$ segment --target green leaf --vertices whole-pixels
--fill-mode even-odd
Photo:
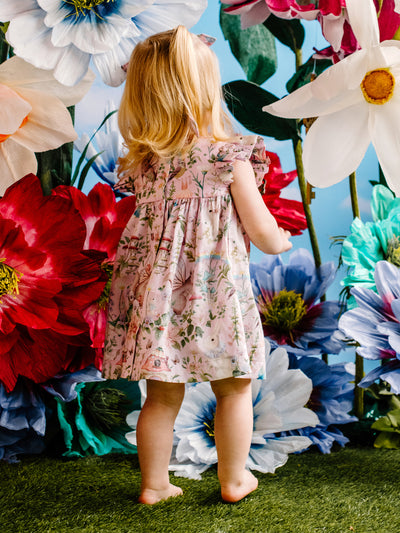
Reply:
[[[102,153],[104,152],[99,152],[90,158],[85,165],[82,170],[80,175],[79,180],[77,187],[80,190],[82,190],[85,180],[90,169],[93,163],[97,157]]]
[[[233,115],[244,127],[253,132],[262,135],[272,137],[278,140],[297,139],[299,135],[295,119],[287,119],[274,116],[262,111],[262,107],[278,100],[276,96],[272,94],[253,83],[242,80],[237,80],[228,83],[223,86],[223,91],[225,100],[229,109]]]
[[[297,50],[301,49],[304,41],[305,35],[304,27],[298,19],[287,20],[277,17],[271,13],[270,16],[264,21],[263,25],[283,44],[289,47],[294,53]]]
[[[400,435],[395,433],[387,432],[380,432],[374,443],[374,447],[378,448],[395,449],[400,449]]]
[[[220,17],[220,23],[225,39],[229,41],[231,51],[242,67],[249,81],[260,84],[264,82],[276,72],[277,66],[277,57],[276,53],[275,40],[273,36],[266,27],[260,24],[243,30],[241,28],[239,15],[232,15],[225,13],[221,6]]]
[[[332,66],[332,61],[328,59],[317,59],[310,57],[307,62],[302,65],[287,83],[286,87],[289,93],[290,93],[312,81],[312,75],[318,75],[328,68]]]

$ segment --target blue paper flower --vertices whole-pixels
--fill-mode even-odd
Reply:
[[[374,281],[378,295],[371,289],[360,287],[354,287],[351,291],[359,307],[350,310],[343,314],[339,322],[339,327],[346,335],[359,343],[357,353],[367,359],[382,360],[383,364],[369,372],[358,385],[365,388],[379,378],[391,384],[392,391],[396,394],[400,394],[400,273],[400,269],[386,261],[379,261],[375,266]]]
[[[7,33],[7,39],[17,55],[39,68],[53,70],[56,79],[66,85],[75,85],[87,72],[91,58],[99,71],[104,82],[113,86],[119,85],[124,80],[125,74],[121,66],[127,63],[133,48],[140,41],[152,34],[175,27],[179,24],[190,26],[196,23],[207,4],[206,0],[176,0],[169,2],[162,0],[93,0],[89,2],[81,0],[20,0],[14,3],[7,0],[0,0],[0,21],[11,21]]]
[[[342,347],[337,325],[340,308],[339,302],[330,301],[318,302],[334,279],[335,269],[333,262],[326,263],[316,268],[310,253],[303,248],[291,254],[289,265],[284,265],[279,256],[267,256],[262,262],[250,265],[250,272],[255,296],[262,321],[265,335],[271,343],[273,348],[279,345],[284,346],[289,353],[300,355],[316,355],[324,353],[338,353]]]
[[[46,427],[46,411],[44,402],[40,394],[39,388],[32,382],[20,379],[12,392],[8,393],[0,382],[0,458],[9,462],[17,462],[19,454],[39,454],[45,449],[44,438]]]
[[[291,356],[290,361],[290,368],[298,368],[312,380],[313,388],[307,406],[318,415],[319,423],[316,427],[303,428],[287,434],[308,436],[322,453],[329,453],[334,442],[338,442],[342,447],[350,440],[335,426],[357,421],[357,417],[349,414],[353,406],[354,390],[354,385],[350,382],[354,380],[354,363],[342,363],[330,365],[317,358]]]
[[[388,188],[378,184],[372,190],[371,208],[373,221],[364,223],[357,218],[352,222],[350,235],[344,240],[341,255],[343,262],[351,268],[350,273],[340,282],[347,287],[351,287],[356,285],[375,289],[374,273],[377,262],[387,260],[400,267],[400,198],[395,198],[393,193]]]
[[[105,117],[114,112],[106,121],[103,128],[96,132],[92,141],[85,132],[82,136],[74,142],[74,148],[83,154],[85,151],[85,159],[92,162],[91,168],[94,170],[101,180],[112,186],[114,186],[118,180],[116,169],[117,161],[123,150],[123,139],[119,131],[117,115],[115,112],[117,109],[115,105],[109,101],[105,110]]]

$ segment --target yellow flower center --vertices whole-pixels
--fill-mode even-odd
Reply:
[[[264,303],[261,308],[261,312],[263,316],[263,323],[266,325],[271,327],[279,332],[289,336],[292,341],[292,330],[296,327],[307,312],[307,307],[301,295],[292,290],[290,292],[284,289],[274,296],[271,301],[266,304]]]
[[[1,297],[8,294],[13,295],[19,295],[19,290],[18,285],[21,278],[22,274],[11,267],[5,263],[5,257],[0,260],[0,304],[1,302]]]
[[[389,239],[387,245],[387,249],[386,260],[391,263],[397,267],[400,267],[400,242],[398,237],[394,236],[393,238]]]
[[[86,16],[87,12],[103,4],[116,1],[114,0],[66,0],[65,4],[66,3],[74,6],[75,10],[75,16],[77,17],[82,14],[82,15]]]
[[[396,80],[389,70],[385,69],[378,69],[367,72],[361,83],[361,89],[367,102],[380,105],[385,103],[392,97]]]

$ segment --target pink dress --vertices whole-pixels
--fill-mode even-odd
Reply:
[[[212,142],[202,137],[186,156],[158,160],[147,168],[120,182],[119,187],[136,192],[137,206],[121,237],[115,263],[110,296],[102,376],[108,379],[126,378],[131,380],[150,379],[172,382],[199,382],[238,376],[257,378],[264,376],[265,348],[262,328],[252,291],[249,270],[249,241],[238,218],[230,192],[234,159],[251,161],[259,185],[268,168],[262,137],[239,137],[233,142]]]

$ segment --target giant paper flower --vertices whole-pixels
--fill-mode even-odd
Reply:
[[[367,387],[377,379],[381,379],[388,382],[392,386],[392,391],[396,394],[400,394],[400,269],[386,261],[381,261],[376,264],[375,275],[375,282],[378,295],[373,290],[362,287],[354,287],[351,292],[359,306],[346,312],[339,319],[339,327],[345,334],[359,343],[356,353],[367,359],[382,361],[380,365],[368,373],[358,385],[362,387]]]
[[[338,353],[343,345],[337,337],[337,322],[340,311],[339,302],[328,301],[318,302],[335,276],[335,268],[332,262],[323,264],[317,270],[309,252],[303,248],[291,254],[289,264],[285,266],[279,256],[266,256],[262,262],[256,264],[250,263],[250,271],[254,292],[263,325],[265,335],[274,347],[280,345],[285,347],[289,353],[300,355],[315,355],[323,353]]]
[[[303,405],[308,401],[311,390],[311,382],[300,370],[288,370],[288,356],[284,349],[278,349],[267,357],[267,379],[252,381],[254,424],[250,453],[246,465],[249,469],[264,472],[273,472],[287,461],[289,454],[308,447],[312,441],[305,437],[277,437],[272,433],[318,424],[318,417]],[[209,382],[203,382],[188,387],[182,406],[175,423],[175,447],[169,469],[179,476],[200,479],[200,474],[218,461],[214,438],[214,420],[216,401]],[[131,443],[136,444],[135,432],[126,436]]]
[[[333,45],[336,51],[340,46],[343,33],[343,26],[345,22],[345,0],[326,0],[322,1],[314,0],[305,1],[295,0],[224,0],[223,3],[231,5],[225,11],[232,14],[237,14],[241,16],[241,24],[243,29],[263,22],[269,17],[271,13],[280,18],[289,19],[319,20],[321,24],[323,33],[326,39]]]
[[[54,70],[54,75],[57,80],[66,85],[75,85],[86,73],[91,59],[99,71],[104,82],[110,85],[118,85],[124,80],[125,74],[120,65],[127,63],[135,44],[152,34],[172,28],[180,24],[190,26],[196,23],[206,6],[206,0],[90,0],[20,0],[14,3],[7,0],[0,0],[0,21],[11,21],[6,36],[16,54],[39,68]]]
[[[0,195],[3,195],[7,187],[17,180],[29,173],[36,173],[37,163],[34,152],[41,152],[54,149],[67,142],[74,140],[77,136],[72,123],[71,117],[66,107],[77,103],[84,95],[90,87],[94,76],[89,72],[80,84],[73,88],[67,88],[58,83],[48,71],[37,69],[16,56],[0,64]]]
[[[322,453],[329,453],[334,442],[338,442],[342,447],[350,440],[335,426],[357,421],[356,417],[349,414],[353,407],[354,385],[350,382],[354,380],[354,363],[341,363],[330,365],[317,358],[291,356],[290,361],[290,368],[298,368],[312,380],[313,387],[307,407],[316,413],[319,419],[318,426],[299,429],[286,433],[290,435],[301,435],[309,437]]]
[[[344,240],[341,255],[343,262],[351,268],[349,274],[340,282],[347,287],[357,285],[371,288],[375,288],[374,273],[377,262],[383,260],[387,260],[400,268],[400,199],[396,198],[390,190],[381,185],[376,185],[372,192],[371,207],[373,222],[363,223],[358,217],[352,222],[350,235]]]
[[[19,454],[34,454],[41,453],[45,447],[44,438],[46,427],[46,411],[45,404],[38,388],[32,383],[27,380],[20,380],[15,388],[12,392],[7,392],[0,382],[0,460],[5,460],[9,462],[16,462]]]
[[[283,172],[281,167],[279,158],[277,154],[267,151],[266,153],[270,160],[268,172],[264,177],[261,187],[263,200],[276,220],[279,226],[289,231],[293,235],[300,235],[307,225],[302,202],[282,197],[281,196],[282,189],[288,185],[298,176],[296,170],[286,173]]]
[[[374,145],[381,166],[390,188],[400,194],[400,181],[397,176],[400,165],[400,138],[397,134],[397,127],[400,117],[400,42],[392,40],[379,43],[379,31],[375,7],[372,0],[347,0],[347,8],[350,22],[361,49],[326,70],[313,81],[295,91],[281,100],[262,109],[275,115],[290,118],[318,117],[309,130],[304,143],[303,161],[306,179],[314,186],[326,187],[340,181],[357,169],[370,143]]]
[[[105,286],[101,295],[82,311],[90,327],[90,332],[93,348],[102,349],[104,341],[106,322],[107,306],[114,260],[119,240],[123,231],[135,208],[136,200],[133,196],[116,201],[113,191],[109,185],[97,183],[87,196],[75,187],[59,186],[53,190],[53,195],[60,196],[70,199],[80,214],[86,225],[86,238],[83,245],[83,250],[94,250],[101,253],[100,261],[102,269],[106,276]]]
[[[28,175],[8,189],[0,203],[0,379],[8,390],[12,390],[19,374],[39,383],[43,382],[73,365],[74,370],[80,368],[80,364],[88,365],[88,361],[74,361],[76,354],[75,347],[87,343],[89,336],[89,328],[82,314],[83,309],[98,298],[104,286],[103,274],[97,260],[81,253],[86,237],[85,224],[71,200],[57,196],[43,196],[39,179],[32,175]]]

